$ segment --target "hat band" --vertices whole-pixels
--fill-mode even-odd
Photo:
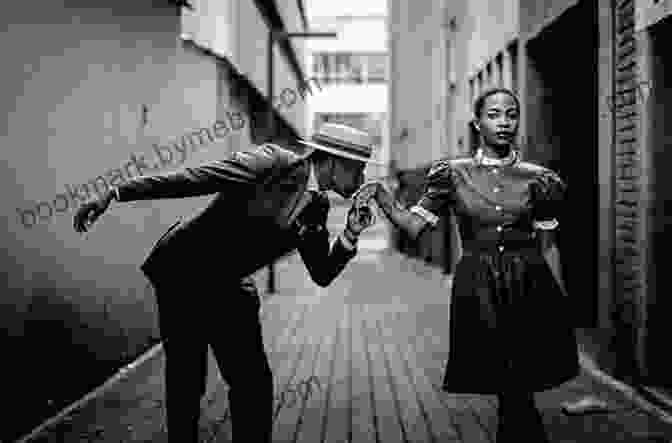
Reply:
[[[371,148],[367,146],[359,145],[343,140],[320,134],[316,134],[312,137],[314,142],[320,144],[352,154],[365,157],[370,158],[372,154]]]

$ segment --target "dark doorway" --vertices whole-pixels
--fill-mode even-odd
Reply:
[[[526,159],[539,163],[558,172],[568,185],[568,193],[560,217],[560,225],[557,234],[562,263],[562,272],[572,304],[574,326],[593,329],[597,324],[598,293],[597,276],[598,248],[598,110],[598,17],[597,2],[581,1],[564,13],[527,44],[528,59],[527,74],[527,122],[528,136],[525,151]]]
[[[642,94],[637,98],[644,100],[643,104],[652,118],[648,119],[650,139],[645,148],[650,154],[651,172],[650,176],[651,204],[649,214],[649,230],[647,243],[649,247],[647,302],[647,337],[645,345],[647,371],[652,384],[672,388],[672,360],[669,355],[672,326],[670,315],[672,311],[671,285],[669,274],[669,248],[665,239],[672,240],[672,175],[669,170],[672,163],[672,129],[669,118],[672,107],[672,56],[669,51],[669,43],[672,38],[672,20],[668,18],[654,26],[651,30],[652,59],[651,64],[651,82],[647,85],[643,83],[640,91],[650,85],[650,95]],[[671,108],[667,110],[667,118],[665,112],[666,106]]]

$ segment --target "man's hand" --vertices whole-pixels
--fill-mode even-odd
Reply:
[[[353,235],[359,236],[363,230],[373,225],[375,221],[375,214],[370,206],[366,205],[362,206],[358,206],[355,202],[348,212],[346,225],[346,229],[350,231]]]
[[[108,207],[113,197],[112,191],[108,191],[105,195],[83,204],[79,207],[74,217],[74,227],[75,231],[80,233],[87,232],[89,228],[105,211]]]
[[[376,197],[381,191],[385,191],[384,186],[380,182],[376,181],[371,181],[361,186],[354,194],[352,198],[355,206],[361,206],[366,205],[369,200]]]
[[[297,219],[298,225],[313,229],[324,226],[326,224],[330,207],[330,203],[328,198],[325,194],[314,191],[309,191],[311,195],[311,199],[303,210],[298,214]]]

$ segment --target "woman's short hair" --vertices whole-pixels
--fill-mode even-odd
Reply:
[[[507,88],[501,87],[496,87],[487,89],[480,94],[475,100],[473,109],[475,118],[478,119],[480,118],[485,104],[486,99],[490,96],[498,93],[502,93],[507,94],[512,97],[516,104],[518,110],[520,111],[520,102],[516,94],[511,90]]]

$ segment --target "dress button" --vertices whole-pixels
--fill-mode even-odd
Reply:
[[[502,226],[497,226],[496,229],[498,232],[502,232],[503,229]]]
[[[496,186],[496,187],[493,188],[493,192],[495,193],[500,192],[501,188]]]
[[[498,248],[500,253],[501,252],[504,250],[504,246],[499,246]]]
[[[502,209],[502,207],[498,205],[496,207],[495,205],[495,210],[497,211],[501,211]]]
[[[498,168],[493,168],[492,171],[493,174],[498,174],[499,170]]]

